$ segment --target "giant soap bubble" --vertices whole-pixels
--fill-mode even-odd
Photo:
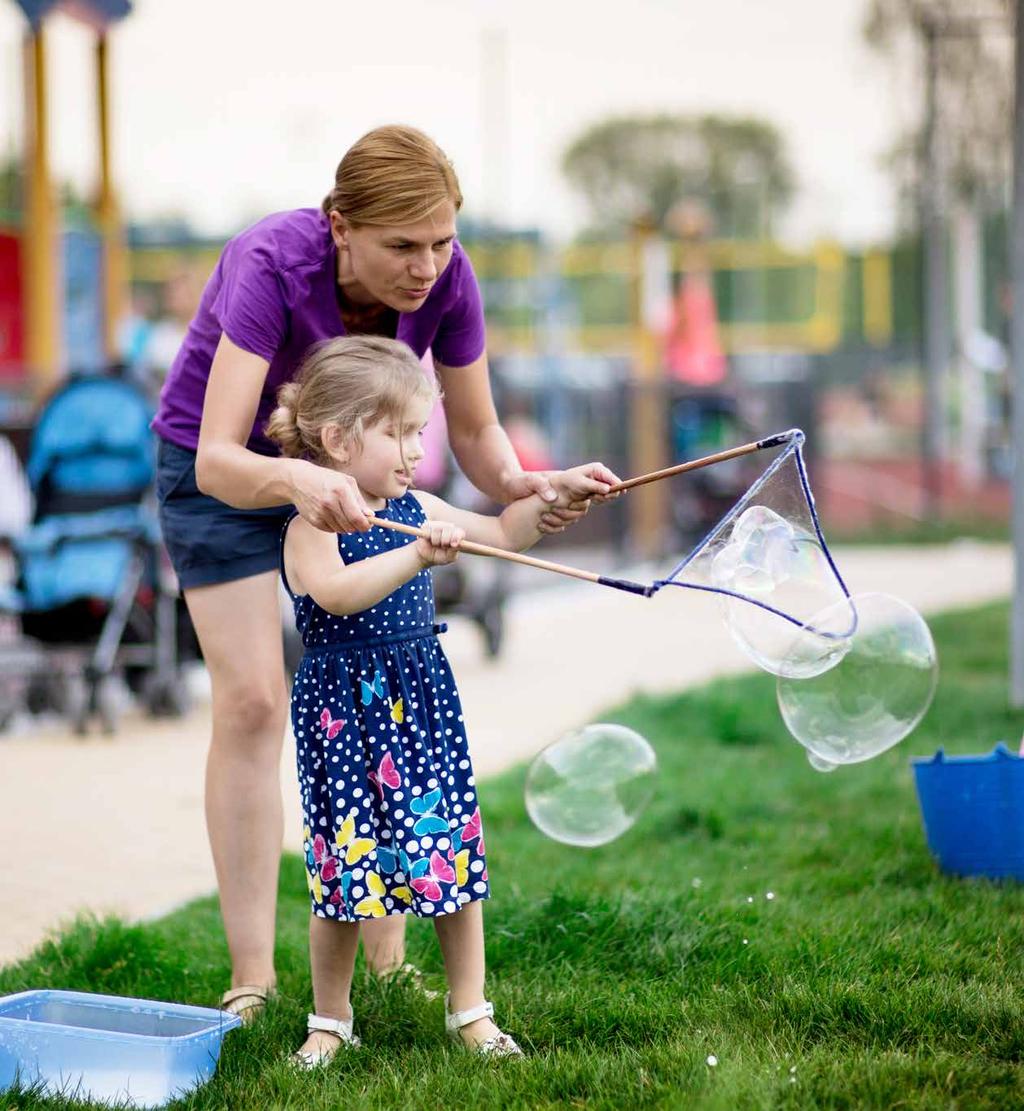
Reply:
[[[741,649],[760,667],[779,676],[808,677],[822,673],[840,661],[850,646],[848,613],[830,608],[846,596],[817,536],[764,505],[750,505],[735,521],[727,541],[718,546],[710,566],[710,582],[716,589],[746,596],[742,599],[728,594],[722,596],[726,624]],[[811,629],[794,647],[794,630],[800,627],[780,614],[785,614]],[[826,610],[825,623],[807,619]]]
[[[590,725],[566,735],[546,748],[536,757],[528,770],[525,789],[525,804],[530,818],[540,831],[553,839],[570,845],[594,847],[614,840],[634,824],[653,794],[656,775],[656,759],[653,749],[641,735],[621,725],[601,723]]]
[[[808,762],[813,769],[822,773],[829,773],[835,771],[839,765],[829,760],[826,760],[816,755],[813,751],[807,750],[806,754]]]
[[[901,600],[880,592],[855,595],[811,619],[809,628],[831,628],[845,622],[851,607],[855,615],[855,629],[843,658],[828,670],[806,679],[783,674],[777,679],[777,696],[782,717],[793,736],[818,760],[836,765],[857,763],[877,756],[907,736],[922,719],[932,700],[937,680],[937,657],[930,630],[918,612]],[[794,660],[801,661],[809,651],[803,640],[817,641],[819,635],[806,629],[794,636],[791,650]]]

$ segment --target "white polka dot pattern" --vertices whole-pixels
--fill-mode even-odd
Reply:
[[[297,626],[307,647],[293,686],[291,710],[304,815],[307,876],[314,914],[349,921],[406,913],[429,917],[454,912],[467,902],[489,897],[483,833],[458,690],[434,627],[434,602],[430,572],[423,571],[375,606],[356,615],[336,616],[322,609],[307,596],[292,596]],[[412,542],[414,538],[375,526],[365,533],[338,537],[339,556],[348,564]],[[377,515],[416,526],[426,518],[413,494],[392,500]]]

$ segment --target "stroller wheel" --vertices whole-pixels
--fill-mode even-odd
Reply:
[[[38,715],[53,710],[61,713],[65,713],[65,700],[63,682],[60,676],[43,673],[31,677],[25,696],[25,704],[31,714]]]
[[[189,700],[181,675],[173,682],[151,676],[145,687],[144,696],[146,708],[149,715],[156,718],[165,717],[182,717],[188,709]]]
[[[112,676],[105,676],[96,683],[93,694],[93,705],[98,716],[104,733],[111,734],[116,733],[120,712],[119,695],[115,681]]]
[[[90,711],[90,693],[89,686],[80,674],[65,676],[59,696],[60,709],[69,720],[75,733],[79,735],[86,735]]]
[[[488,605],[481,615],[480,624],[484,634],[487,658],[494,659],[500,654],[504,633],[504,622],[503,609],[500,604],[493,603]]]
[[[22,692],[15,683],[0,681],[0,732],[6,731],[10,725],[24,699]]]

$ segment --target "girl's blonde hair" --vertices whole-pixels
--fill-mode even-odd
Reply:
[[[306,355],[294,381],[285,384],[278,390],[277,405],[266,424],[265,435],[279,446],[285,456],[306,458],[326,466],[331,464],[320,435],[324,427],[338,425],[344,437],[358,447],[365,429],[387,417],[404,424],[406,413],[417,400],[432,405],[440,396],[436,383],[429,377],[411,349],[401,341],[375,336],[345,336],[321,342]]]
[[[374,129],[357,141],[346,153],[337,167],[334,187],[321,204],[326,215],[336,209],[352,226],[369,225],[381,226],[414,223],[430,215],[447,200],[458,210],[463,200],[457,177],[450,161],[433,140],[415,128],[399,125],[390,125]]]

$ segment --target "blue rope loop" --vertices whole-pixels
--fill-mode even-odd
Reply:
[[[666,577],[655,581],[647,592],[650,597],[665,586],[670,586],[706,592],[735,598],[782,618],[798,628],[805,629],[825,639],[846,640],[856,632],[858,620],[855,606],[851,605],[853,613],[851,625],[846,632],[837,633],[815,628],[796,617],[750,595],[725,588],[677,581],[677,577],[707,549],[713,538],[729,526],[742,511],[752,503],[756,495],[792,456],[795,464],[801,489],[818,543],[844,597],[849,600],[850,594],[826,542],[819,520],[803,457],[803,448],[806,438],[802,430],[796,428],[758,440],[758,451],[781,446],[785,447],[746,492]]]

